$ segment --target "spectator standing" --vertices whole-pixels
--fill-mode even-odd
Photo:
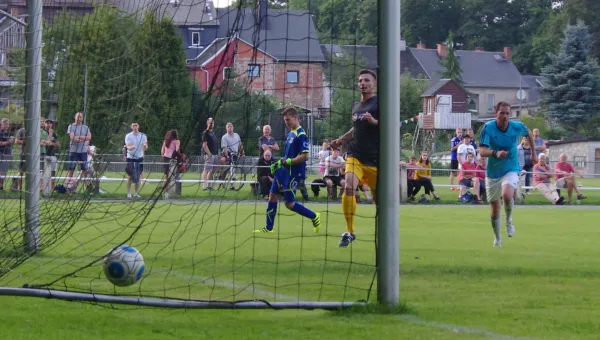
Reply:
[[[230,164],[232,153],[236,154],[240,157],[244,157],[244,151],[241,139],[239,135],[234,132],[234,128],[232,123],[228,122],[226,125],[226,134],[223,135],[221,139],[221,147],[222,151],[221,164],[226,165]]]
[[[451,151],[451,163],[450,180],[451,190],[460,190],[454,187],[454,177],[457,172],[459,168],[459,162],[457,156],[458,149],[462,142],[462,129],[457,127],[456,132],[456,136],[452,138],[450,143]]]
[[[144,153],[148,147],[148,143],[147,136],[139,131],[139,124],[135,122],[131,124],[131,132],[125,136],[126,156],[127,160],[126,171],[128,175],[127,190],[127,198],[142,198],[139,194],[139,187],[140,181],[143,176],[144,168]],[[131,190],[131,185],[133,181],[135,192],[132,197]]]
[[[271,126],[266,124],[263,128],[263,134],[258,140],[259,153],[259,157],[262,157],[264,152],[267,150],[271,151],[272,158],[276,151],[279,151],[279,147],[275,139],[271,135]]]
[[[0,191],[4,190],[5,177],[8,173],[10,162],[12,159],[12,147],[15,141],[15,137],[10,135],[10,121],[6,118],[2,118],[0,125]]]
[[[165,191],[163,195],[165,199],[169,198],[169,195],[166,189],[170,186],[172,181],[177,179],[177,170],[176,163],[177,157],[180,151],[180,141],[178,137],[178,131],[174,129],[167,131],[161,149],[161,154],[163,162],[165,166],[164,172],[166,179],[165,183],[163,187],[163,191]],[[174,170],[173,173],[170,172],[172,166]]]
[[[534,165],[531,160],[531,155],[534,151],[529,144],[527,138],[522,138],[521,143],[517,148],[518,155],[521,168],[525,173],[525,186],[529,187],[531,185],[532,171]],[[529,194],[529,189],[526,189],[526,194]],[[539,152],[535,154],[539,156]]]
[[[331,148],[329,147],[329,143],[325,140],[322,145],[322,147],[321,152],[320,150],[318,154],[319,166],[319,170],[322,176],[324,176],[326,167],[325,162],[326,158],[330,156],[330,152]]]
[[[88,145],[91,140],[91,133],[89,127],[83,123],[83,115],[81,112],[77,112],[74,117],[74,123],[69,125],[67,131],[70,140],[69,153],[69,167],[67,183],[71,183],[75,168],[79,163],[82,177],[86,177],[88,168]],[[74,184],[72,189],[74,190],[77,184]]]
[[[466,161],[466,156],[469,154],[473,154],[475,157],[475,148],[472,146],[471,141],[471,136],[467,134],[465,134],[463,138],[463,143],[459,145],[458,149],[457,150],[457,157],[459,164],[459,170]]]
[[[55,179],[57,168],[57,160],[56,153],[60,146],[60,142],[55,130],[55,122],[50,119],[45,119],[45,128],[47,132],[48,136],[48,141],[46,149],[46,158],[51,168],[51,187],[53,192],[55,186]]]
[[[217,170],[219,160],[218,153],[217,139],[216,135],[213,130],[214,128],[214,120],[212,117],[208,117],[206,124],[206,129],[202,135],[202,149],[204,156],[204,167],[202,175],[203,187],[203,191],[213,191],[212,184],[210,183],[213,175]]]
[[[533,133],[534,143],[534,150],[535,148],[536,155],[538,155],[546,150],[546,141],[542,138],[539,135],[539,129],[535,128],[534,128],[532,132]]]

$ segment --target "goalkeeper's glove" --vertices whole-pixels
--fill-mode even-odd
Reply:
[[[284,160],[281,160],[281,159],[274,163],[270,166],[271,172],[273,174],[280,168],[286,166],[290,166],[292,163],[292,159],[288,158]]]

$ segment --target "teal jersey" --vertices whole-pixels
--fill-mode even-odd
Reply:
[[[495,120],[485,124],[480,135],[480,146],[487,147],[491,150],[500,151],[508,151],[507,157],[503,159],[499,159],[489,156],[488,161],[486,175],[488,178],[497,179],[502,177],[511,172],[520,172],[521,169],[519,165],[517,147],[522,137],[530,135],[528,127],[521,122],[515,121],[509,121],[508,128],[504,131],[499,129]]]
[[[288,158],[292,159],[303,153],[309,152],[309,141],[305,132],[303,128],[299,126],[297,129],[291,131],[286,138],[284,154],[284,159]],[[294,165],[289,168],[289,174],[294,178],[305,179],[306,163]]]

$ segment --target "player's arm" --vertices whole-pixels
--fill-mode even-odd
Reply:
[[[332,146],[339,146],[351,139],[354,132],[354,128],[351,128],[350,130],[343,135],[336,139],[331,141]]]
[[[304,163],[308,160],[309,156],[309,152],[307,151],[302,152],[302,153],[295,157],[291,160],[291,164],[292,166],[297,165]]]

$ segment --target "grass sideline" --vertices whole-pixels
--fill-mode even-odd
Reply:
[[[249,200],[264,201],[260,198],[254,197],[251,193],[249,184],[244,185],[239,192],[222,190],[218,190],[209,193],[202,190],[200,184],[192,184],[184,183],[182,186],[182,195],[179,197],[170,198],[175,200],[179,199],[234,200]],[[93,199],[126,199],[126,181],[121,182],[103,182],[100,187],[106,193],[99,195],[93,195]],[[600,205],[600,190],[590,190],[586,191],[584,187],[591,187],[600,188],[600,178],[586,178],[582,179],[578,178],[576,181],[583,184],[582,192],[587,196],[587,199],[581,201],[581,204],[588,205]],[[447,187],[441,187],[436,190],[442,199],[439,201],[432,201],[427,204],[463,204],[458,201],[457,192],[450,191]],[[525,197],[522,205],[550,205],[550,202],[534,189],[531,194]],[[142,185],[140,193],[144,199],[157,194],[160,187],[160,183],[146,183]],[[336,204],[341,201],[328,201],[326,191],[322,188],[318,197],[315,197],[309,187],[308,190],[310,201],[322,203],[332,203]],[[200,180],[200,173],[189,172],[182,178],[189,180]],[[109,178],[124,178],[125,172],[112,172],[103,174]],[[0,192],[0,197],[13,198],[21,197],[20,193],[5,192]],[[449,184],[448,177],[434,177],[433,181],[434,185],[438,183]],[[163,174],[153,173],[146,177],[153,179],[161,179]],[[308,176],[307,183],[319,177],[316,175]],[[53,197],[62,198],[65,196],[54,192]],[[301,200],[301,195],[297,191],[297,197]],[[249,180],[255,180],[254,176],[246,179]],[[576,204],[575,194],[572,204]],[[566,190],[562,190],[565,197],[566,200]],[[422,188],[419,194],[425,193]],[[364,203],[364,194],[361,197]]]
[[[600,300],[598,268],[600,264],[600,250],[597,246],[597,211],[592,210],[530,209],[523,207],[515,208],[516,237],[504,240],[504,248],[493,248],[487,209],[457,209],[453,207],[404,206],[401,211],[401,286],[402,310],[428,322],[417,322],[392,314],[374,313],[368,308],[346,312],[301,311],[179,310],[143,309],[115,311],[88,304],[26,298],[0,297],[3,314],[0,324],[7,339],[38,339],[42,333],[45,339],[108,339],[116,336],[128,339],[195,339],[206,337],[221,339],[254,339],[259,338],[316,339],[362,339],[375,336],[412,339],[478,339],[523,337],[545,339],[596,339],[600,331]],[[242,299],[249,298],[286,299],[355,300],[365,296],[365,288],[370,282],[374,262],[373,207],[360,207],[357,222],[357,242],[347,249],[339,249],[336,244],[343,227],[343,220],[338,211],[326,211],[327,206],[311,206],[323,212],[326,226],[320,235],[313,235],[309,223],[283,210],[276,223],[277,233],[257,236],[250,231],[264,222],[264,212],[253,205],[218,202],[199,204],[158,203],[131,243],[141,249],[148,266],[148,274],[139,286],[116,290],[122,293],[168,294],[188,298]],[[124,238],[137,223],[131,211],[141,211],[142,203],[95,203],[83,219],[63,241],[16,269],[12,276],[0,280],[2,285],[17,286],[23,283],[50,279],[86,263],[106,250],[107,245]],[[64,284],[83,290],[90,289],[100,292],[115,291],[102,276],[98,265],[55,285],[58,289]],[[237,288],[226,286],[231,280],[240,284]],[[458,326],[441,328],[440,324]]]

